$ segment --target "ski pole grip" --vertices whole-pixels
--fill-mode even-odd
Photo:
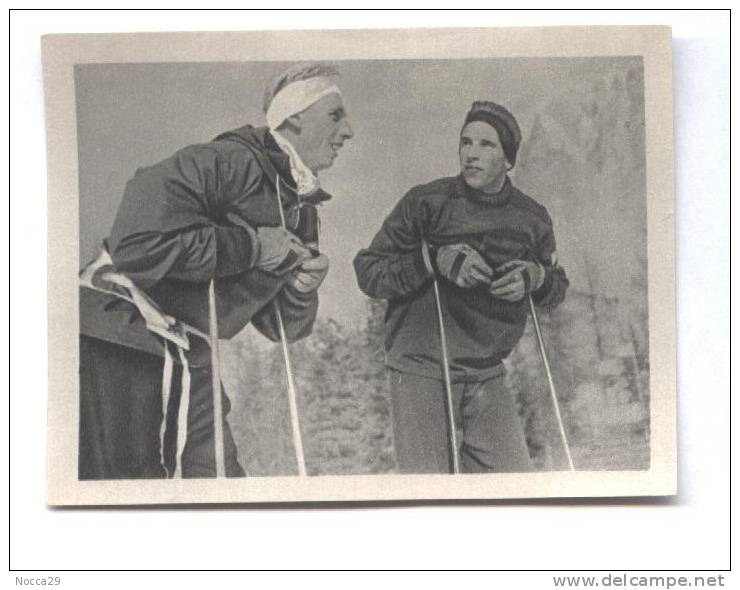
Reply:
[[[296,230],[296,235],[300,238],[311,253],[315,257],[319,255],[319,228],[320,224],[318,215],[317,206],[310,204],[302,204],[299,210],[299,215],[298,224]]]
[[[430,252],[429,246],[426,240],[422,240],[421,245],[422,252],[422,256],[425,268],[430,277],[436,277],[435,265],[433,264],[432,259]]]

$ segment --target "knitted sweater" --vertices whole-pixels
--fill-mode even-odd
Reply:
[[[417,375],[441,378],[440,347],[431,274],[426,270],[420,244],[424,238],[432,248],[446,244],[465,243],[478,251],[493,269],[513,259],[537,261],[545,268],[545,279],[540,288],[532,294],[535,305],[548,310],[557,306],[564,298],[568,283],[564,270],[557,263],[552,222],[545,208],[510,184],[508,177],[501,192],[494,195],[486,194],[469,187],[461,177],[448,177],[415,187],[404,196],[386,219],[369,247],[359,252],[353,261],[359,285],[366,295],[387,300],[386,327],[386,365],[392,368]],[[521,337],[525,326],[528,310],[526,297],[517,302],[508,302],[491,296],[486,285],[463,289],[440,277],[441,302],[447,337],[452,380],[459,382],[481,381],[502,373],[501,361],[508,356]]]

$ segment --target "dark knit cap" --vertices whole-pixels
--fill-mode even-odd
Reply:
[[[506,109],[502,106],[489,101],[475,101],[466,116],[464,126],[471,122],[480,121],[487,123],[496,129],[500,139],[503,150],[511,166],[515,165],[517,152],[522,138],[521,131],[515,117]]]

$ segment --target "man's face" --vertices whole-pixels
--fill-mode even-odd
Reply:
[[[320,170],[330,167],[345,142],[353,136],[353,131],[348,122],[341,97],[335,93],[331,93],[318,101],[296,116],[295,119],[300,132],[293,142],[296,150],[305,164],[315,173]]]
[[[507,171],[511,167],[502,148],[498,132],[490,125],[481,121],[472,121],[463,128],[460,138],[459,155],[462,175],[465,181],[470,187],[486,192],[497,192],[503,184]]]

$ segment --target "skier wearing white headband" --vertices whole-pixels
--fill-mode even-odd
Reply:
[[[290,69],[276,80],[266,91],[264,106],[267,122],[273,136],[282,150],[290,156],[291,172],[297,183],[299,194],[309,194],[318,188],[317,171],[331,166],[344,142],[353,136],[353,131],[348,123],[340,91],[329,78],[337,73],[332,69],[315,65],[316,75],[306,78],[296,78]]]
[[[268,127],[245,126],[222,134],[207,143],[188,146],[156,164],[139,169],[128,182],[110,234],[99,257],[82,271],[80,295],[80,479],[211,477],[217,474],[211,360],[207,337],[209,330],[209,284],[214,281],[219,338],[231,338],[250,323],[269,340],[280,340],[281,327],[273,302],[279,303],[287,340],[294,341],[311,333],[318,306],[318,290],[328,271],[329,259],[317,251],[317,205],[331,197],[318,184],[317,171],[331,166],[344,142],[353,136],[338,89],[330,79],[338,73],[328,66],[306,65],[287,69],[268,86],[263,104]],[[223,418],[225,474],[231,477],[244,476],[229,425]],[[223,394],[223,415],[229,412],[228,398]]]

